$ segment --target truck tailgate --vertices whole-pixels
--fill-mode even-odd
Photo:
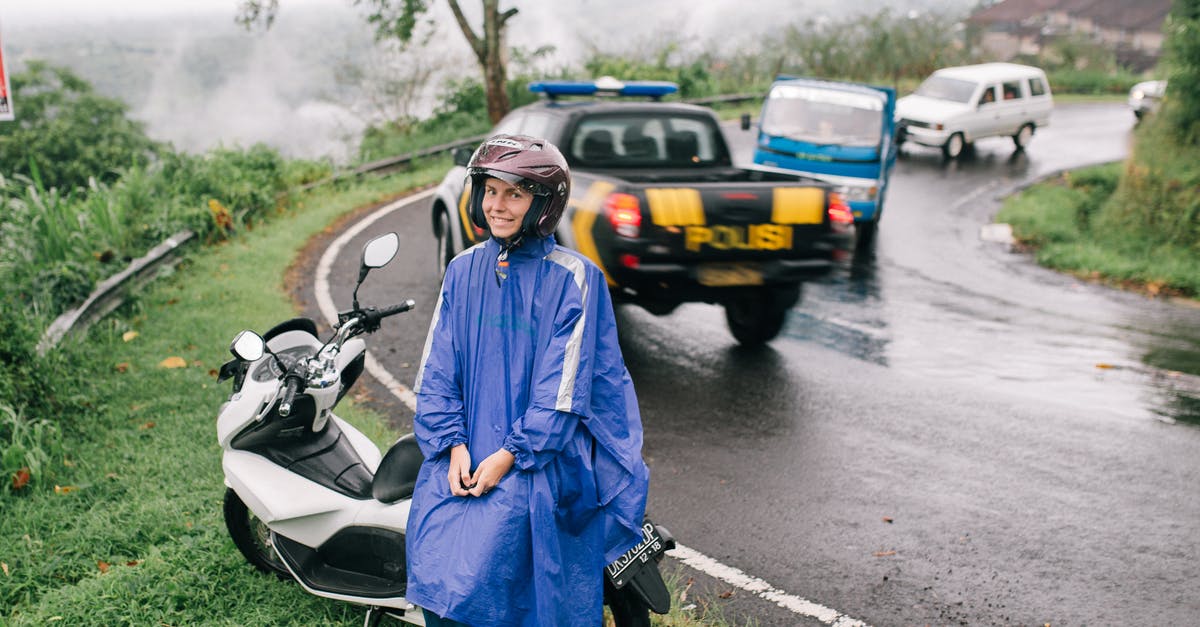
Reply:
[[[826,189],[808,185],[741,184],[703,184],[684,187],[645,187],[634,192],[646,200],[641,235],[644,253],[659,259],[684,260],[733,260],[808,257],[815,251],[813,245],[821,242],[828,231]]]

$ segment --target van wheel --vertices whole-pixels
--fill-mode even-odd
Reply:
[[[1032,124],[1027,123],[1020,128],[1012,137],[1017,150],[1019,151],[1024,149],[1028,144],[1034,133],[1034,128]]]
[[[953,133],[942,147],[942,151],[945,158],[950,159],[956,159],[961,155],[965,147],[966,143],[962,133]]]
[[[435,228],[437,235],[437,267],[439,280],[444,277],[448,264],[454,258],[453,241],[449,216],[446,210],[443,209],[438,212]]]

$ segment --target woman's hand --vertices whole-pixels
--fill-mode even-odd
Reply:
[[[450,490],[455,496],[469,496],[468,489],[474,485],[470,472],[471,462],[470,452],[465,444],[459,444],[451,448],[448,478]]]
[[[482,496],[486,494],[499,483],[502,478],[507,474],[514,464],[515,458],[512,453],[504,449],[500,449],[483,460],[470,480],[474,484],[468,493],[474,496]]]

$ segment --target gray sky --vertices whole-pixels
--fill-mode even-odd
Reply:
[[[0,5],[0,17],[6,30],[21,23],[38,24],[67,20],[125,19],[146,16],[160,16],[193,13],[226,13],[234,16],[240,0],[4,0]],[[288,4],[350,4],[341,0],[284,0]]]

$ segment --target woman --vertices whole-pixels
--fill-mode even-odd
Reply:
[[[448,266],[416,380],[417,406],[414,428],[424,456],[408,524],[408,599],[425,608],[427,625],[463,623],[475,627],[600,625],[602,618],[603,567],[639,541],[648,485],[648,470],[641,458],[642,432],[636,397],[619,349],[612,306],[603,272],[581,254],[556,246],[553,235],[570,195],[570,172],[555,145],[529,137],[499,135],[483,142],[468,165],[471,222],[490,233],[490,239],[461,253]]]

